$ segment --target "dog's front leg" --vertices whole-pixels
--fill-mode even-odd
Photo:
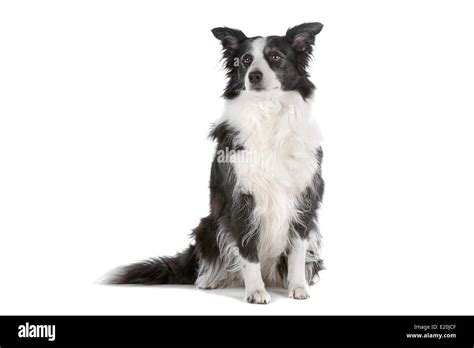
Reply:
[[[245,288],[245,300],[250,303],[262,304],[266,304],[270,303],[271,298],[267,291],[265,290],[265,286],[262,278],[260,266],[260,262],[251,262],[241,256],[241,261],[242,275],[244,280]]]
[[[233,203],[232,222],[239,248],[241,272],[245,287],[245,300],[250,303],[265,304],[270,303],[270,296],[266,290],[262,277],[260,264],[258,256],[258,234],[260,233],[258,224],[253,215],[255,205],[252,194],[240,194]]]
[[[292,244],[288,257],[288,281],[289,297],[297,299],[305,299],[310,297],[309,292],[309,287],[306,280],[305,271],[305,263],[307,247],[307,241],[298,237],[292,242]]]

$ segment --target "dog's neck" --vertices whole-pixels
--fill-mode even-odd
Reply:
[[[275,117],[289,116],[296,119],[301,123],[308,121],[312,118],[312,99],[303,99],[300,93],[293,91],[271,90],[273,91],[242,91],[238,97],[230,100],[226,101],[224,113],[220,120],[241,123],[249,120],[252,123],[258,119],[267,119]]]
[[[304,99],[299,92],[291,91],[272,90],[274,91],[252,92],[244,91],[236,98],[226,101],[224,112],[217,124],[224,123],[229,126],[239,134],[237,138],[239,138],[243,144],[251,135],[255,141],[271,143],[280,139],[291,139],[295,137],[300,141],[305,142],[310,148],[315,149],[319,144],[322,139],[318,124],[313,117],[311,108],[312,104],[312,99]]]
[[[303,102],[308,105],[308,106],[312,104],[312,98],[308,98],[304,99],[299,92],[295,91],[284,91],[280,89],[276,89],[268,91],[251,91],[245,90],[240,92],[239,96],[235,98],[227,100],[227,104],[253,103],[256,105],[262,103],[267,103],[270,101],[278,102],[288,106],[294,104],[300,104]]]

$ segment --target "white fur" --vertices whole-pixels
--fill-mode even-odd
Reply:
[[[246,150],[255,152],[254,161],[234,163],[237,180],[235,195],[242,192],[252,194],[255,200],[255,207],[253,217],[254,225],[260,228],[259,236],[260,240],[258,254],[263,268],[268,268],[267,273],[274,267],[264,267],[265,263],[273,264],[288,246],[289,238],[290,222],[298,219],[297,203],[302,192],[311,184],[313,177],[319,166],[315,152],[321,141],[319,129],[312,119],[310,104],[302,99],[300,93],[275,90],[259,92],[243,91],[239,97],[227,102],[226,109],[220,122],[226,122],[239,132],[237,142],[242,143]],[[244,239],[244,244],[257,230],[251,232]],[[273,274],[264,274],[264,278],[274,278]]]

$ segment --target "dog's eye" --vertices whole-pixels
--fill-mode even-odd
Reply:
[[[278,61],[282,58],[281,57],[279,54],[275,53],[274,52],[271,56],[271,59],[274,61]]]
[[[249,55],[245,55],[243,58],[243,62],[246,64],[250,64],[252,61],[252,57]]]

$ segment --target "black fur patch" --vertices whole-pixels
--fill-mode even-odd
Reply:
[[[255,204],[253,196],[249,194],[240,194],[233,202],[231,214],[231,223],[232,231],[237,242],[241,256],[250,262],[258,262],[258,230],[259,226],[253,226],[251,219],[255,206]],[[244,242],[244,237],[248,234],[255,231],[257,231],[249,239]]]
[[[126,266],[121,269],[108,282],[112,284],[142,284],[146,285],[165,284],[194,284],[196,277],[198,265],[194,246],[190,246],[189,248],[173,257],[166,257],[154,258]]]
[[[307,239],[311,231],[317,229],[316,222],[318,217],[317,213],[323,198],[325,184],[320,171],[317,171],[313,178],[311,187],[307,187],[303,193],[298,207],[297,208],[300,212],[298,222],[294,221],[291,226],[292,231],[298,235],[303,239]],[[321,168],[323,153],[321,146],[317,150],[316,154],[320,168]]]
[[[243,238],[253,227],[251,224],[251,216],[255,205],[253,197],[247,194],[234,195],[235,183],[236,181],[234,169],[232,163],[219,163],[217,159],[217,152],[212,165],[210,185],[211,195],[211,215],[220,220],[221,223],[225,225],[226,229],[233,232],[233,238],[238,244],[241,256],[251,261],[257,261],[257,243],[256,238],[250,238],[244,245]],[[217,151],[227,149],[239,151],[244,149],[243,146],[235,142],[237,132],[230,127],[227,123],[221,123],[212,130],[210,136],[218,141],[217,147]]]

